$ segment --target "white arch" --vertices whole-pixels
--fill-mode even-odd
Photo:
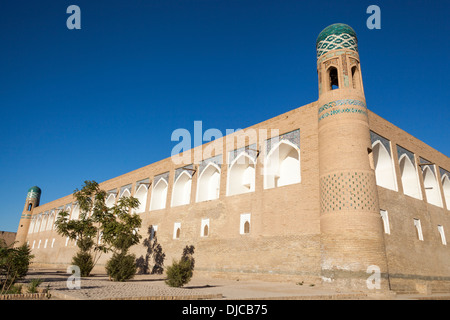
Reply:
[[[282,140],[273,147],[266,158],[266,164],[264,167],[264,188],[266,189],[284,186],[299,183],[301,182],[300,159],[300,152],[299,148],[288,140]]]
[[[171,202],[171,206],[175,207],[176,206],[184,205],[189,204],[191,195],[192,178],[190,174],[185,171],[181,171],[183,172],[179,175],[174,184]]]
[[[407,155],[403,154],[399,160],[399,164],[402,183],[403,189],[404,194],[418,199],[422,200],[422,196],[420,188],[420,185],[417,173],[415,167]]]
[[[254,160],[246,153],[242,152],[232,162],[228,171],[227,184],[227,194],[228,196],[252,192],[255,190],[255,169],[256,165]]]
[[[115,194],[111,193],[108,197],[105,203],[105,204],[108,208],[112,208],[115,204],[116,196]]]
[[[55,215],[55,211],[53,209],[49,215],[47,226],[47,230],[52,230],[52,228],[54,224]]]
[[[150,205],[150,210],[154,210],[163,209],[166,207],[166,201],[167,195],[168,185],[167,181],[164,178],[160,178],[160,179],[154,187],[152,191],[152,193]]]
[[[148,188],[143,184],[141,184],[137,190],[134,197],[138,199],[140,203],[138,208],[135,209],[135,213],[141,213],[145,211],[146,205]]]
[[[428,203],[441,207],[442,207],[442,202],[438,183],[433,171],[429,166],[425,166],[423,169],[423,176],[425,192],[427,200]]]
[[[442,178],[442,183],[444,195],[445,200],[447,209],[450,210],[450,179],[447,174],[444,174]]]
[[[377,185],[391,190],[397,191],[397,187],[395,173],[392,160],[390,154],[381,142],[378,140],[372,144],[373,150],[373,155]]]
[[[45,231],[46,231],[46,226],[48,219],[48,212],[46,213],[44,213],[43,216],[41,223],[40,230],[39,230],[40,232]]]
[[[79,219],[80,209],[79,204],[75,204],[73,207],[71,216],[71,220],[77,220]]]
[[[131,195],[130,191],[127,189],[125,189],[122,193],[120,197],[120,198],[125,197],[130,197]]]
[[[33,233],[34,231],[35,226],[37,217],[35,216],[37,215],[34,215],[31,220],[31,222],[29,228],[29,232],[27,233]]]
[[[40,226],[42,219],[42,213],[38,214],[35,225],[34,229],[34,233],[40,232],[39,231]]]
[[[198,202],[212,200],[219,198],[220,186],[220,169],[217,165],[212,162],[210,162],[205,168],[199,176],[198,180],[196,200]]]

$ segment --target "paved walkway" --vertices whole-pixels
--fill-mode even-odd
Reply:
[[[306,282],[302,285],[286,282],[240,281],[217,278],[207,278],[194,276],[190,282],[183,288],[173,288],[166,285],[162,275],[136,275],[134,279],[126,282],[111,282],[105,274],[98,274],[91,277],[81,278],[80,289],[69,289],[66,284],[70,275],[64,271],[50,270],[30,270],[24,282],[28,283],[34,278],[40,278],[44,281],[38,288],[45,289],[48,285],[53,299],[90,300],[122,299],[177,300],[187,299],[191,300],[198,299],[210,299],[215,300],[230,299],[234,300],[243,299],[248,300],[252,299],[311,300],[350,299],[354,300],[395,299],[409,299],[426,298],[449,299],[450,295],[435,295],[422,297],[417,295],[369,295],[359,292],[341,292],[319,285],[311,285]]]

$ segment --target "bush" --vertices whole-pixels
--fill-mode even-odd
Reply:
[[[188,283],[191,279],[193,274],[193,270],[191,262],[189,259],[182,259],[179,261],[174,261],[171,266],[167,267],[167,278],[164,282],[171,287],[181,287]]]
[[[114,253],[111,259],[107,262],[106,267],[106,271],[110,278],[114,281],[125,281],[134,278],[137,268],[135,262],[136,258],[134,254],[127,254],[123,252],[121,253]]]
[[[78,251],[76,255],[72,258],[72,264],[78,266],[80,269],[80,275],[83,277],[88,277],[90,274],[95,264],[94,263],[92,255],[88,252]]]
[[[30,253],[31,249],[25,244],[18,248],[13,248],[12,245],[8,246],[3,242],[5,241],[0,241],[0,293],[8,292],[9,290],[17,280],[22,279],[27,274],[29,266],[33,257]]]
[[[31,280],[30,285],[29,289],[28,287],[28,292],[31,293],[38,293],[37,288],[43,281],[42,279],[38,278]]]

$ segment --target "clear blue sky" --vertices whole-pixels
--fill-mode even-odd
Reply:
[[[26,1],[4,0],[0,3],[0,231],[16,231],[28,188],[35,185],[42,189],[41,204],[69,195],[86,180],[104,181],[168,157],[176,143],[171,141],[172,131],[178,128],[193,130],[194,120],[203,120],[203,128],[231,129],[244,128],[317,100],[318,96],[315,48],[316,37],[324,27],[337,22],[349,24],[358,34],[363,81],[369,109],[443,153],[450,155],[449,132],[449,64],[450,1],[384,1],[202,0],[126,0],[116,1],[52,0]],[[381,30],[368,30],[366,7],[376,3],[381,9]],[[81,8],[81,30],[68,30],[66,9],[73,3]]]

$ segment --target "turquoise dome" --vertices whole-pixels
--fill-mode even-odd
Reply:
[[[41,193],[41,189],[39,187],[35,186],[34,186],[29,189],[27,194],[27,198],[40,198]]]
[[[328,36],[333,35],[335,35],[348,34],[356,39],[357,39],[357,36],[355,31],[349,26],[345,24],[340,23],[336,23],[329,26],[324,29],[319,35],[317,39],[316,44],[317,44],[321,41],[325,40]]]
[[[358,42],[356,32],[349,26],[345,24],[340,23],[336,23],[329,26],[324,29],[319,35],[316,41],[317,55],[319,57],[328,52],[333,50],[342,49],[350,50],[358,52],[358,48],[357,43]]]

